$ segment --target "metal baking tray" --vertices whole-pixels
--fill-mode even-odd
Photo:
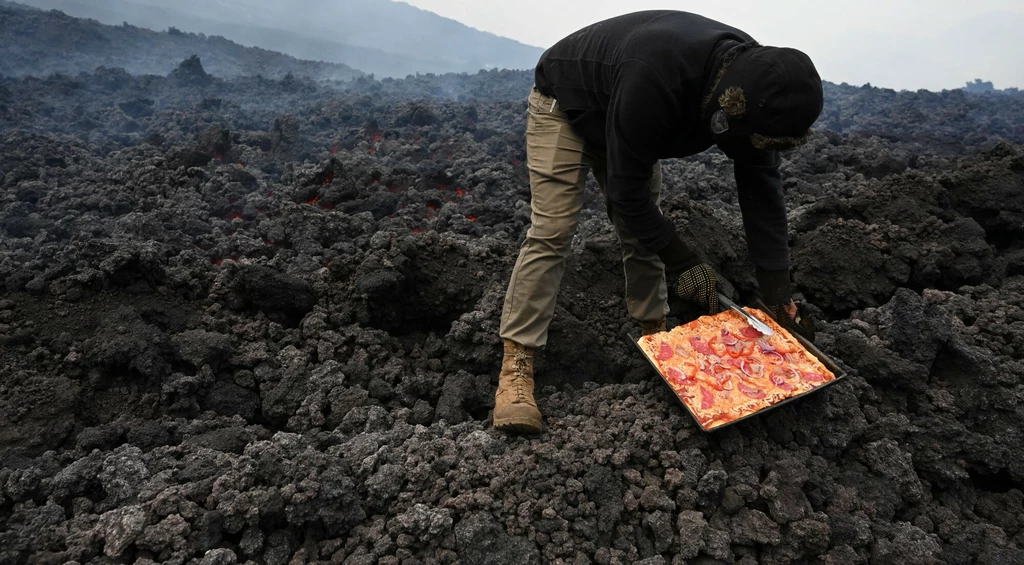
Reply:
[[[835,362],[801,335],[789,332],[804,347],[807,352],[816,358],[828,369],[832,372],[835,377],[832,381],[827,382],[817,387],[760,409],[747,415],[727,423],[721,424],[709,429],[704,428],[697,416],[675,391],[665,376],[654,362],[647,354],[639,344],[639,338],[630,334],[629,337],[633,344],[640,352],[643,358],[647,360],[664,383],[697,425],[697,427],[706,433],[714,432],[751,418],[759,416],[786,404],[816,393],[833,385],[845,378],[846,374]]]

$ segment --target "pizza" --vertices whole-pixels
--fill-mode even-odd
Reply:
[[[641,337],[638,344],[677,395],[688,407],[705,430],[710,430],[819,387],[835,379],[835,375],[818,359],[806,351],[802,344],[765,313],[757,309],[747,308],[748,312],[769,325],[776,332],[769,337],[754,329],[739,313],[729,310],[710,316],[705,316],[667,331]]]

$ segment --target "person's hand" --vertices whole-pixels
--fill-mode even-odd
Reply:
[[[709,264],[701,263],[686,270],[679,275],[674,282],[673,287],[677,295],[682,299],[693,302],[699,305],[710,315],[717,314],[720,310],[718,297],[719,287],[719,278],[713,268]]]
[[[788,304],[774,305],[765,305],[766,312],[781,326],[791,333],[798,334],[813,343],[815,339],[816,331],[816,325],[814,320],[805,304],[798,304],[791,300]]]
[[[796,304],[791,297],[791,283],[789,269],[773,271],[757,268],[755,273],[762,299],[760,304],[767,313],[781,326],[791,333],[798,334],[813,343],[815,336],[815,322],[805,304]]]
[[[665,265],[666,282],[679,298],[699,304],[707,314],[712,315],[720,311],[718,295],[721,279],[710,265],[702,263],[697,253],[676,235],[667,246],[657,253]]]

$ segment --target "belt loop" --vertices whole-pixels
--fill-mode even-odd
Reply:
[[[552,102],[549,112],[553,112],[557,103],[557,100],[553,98]]]

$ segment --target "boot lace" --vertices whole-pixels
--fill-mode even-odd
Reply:
[[[516,397],[517,402],[527,402],[526,387],[530,356],[523,350],[517,350],[514,354],[514,366],[512,384]]]

